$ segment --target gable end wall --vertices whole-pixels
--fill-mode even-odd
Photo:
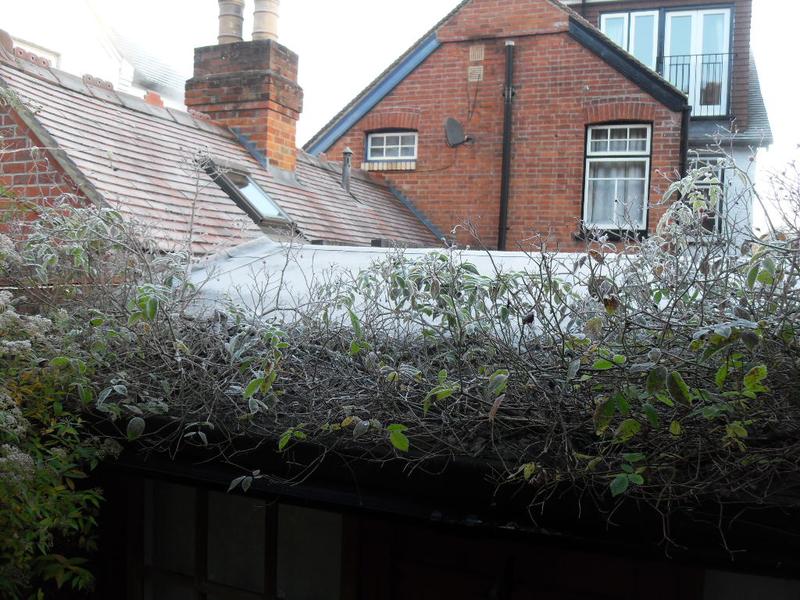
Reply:
[[[508,241],[508,250],[523,248],[532,236],[543,235],[563,250],[577,250],[585,244],[574,239],[582,213],[586,127],[591,124],[624,121],[653,123],[650,203],[656,205],[680,166],[681,114],[668,109],[572,38],[550,12],[551,4],[542,1],[551,31],[515,38],[515,98],[513,124],[513,156]],[[330,148],[326,155],[337,161],[346,147],[353,148],[355,165],[364,160],[366,134],[395,114],[415,114],[418,122],[419,148],[415,171],[385,171],[384,176],[415,203],[439,228],[446,232],[468,220],[486,247],[496,246],[498,224],[502,149],[505,37],[475,40],[455,29],[446,30],[447,41]],[[451,116],[461,121],[474,142],[452,149],[445,144],[444,121]],[[467,73],[470,66],[483,66],[483,82],[468,83]],[[470,46],[484,45],[484,61],[470,63]],[[650,208],[647,227],[652,230],[663,212],[663,206]],[[462,243],[476,244],[472,237],[463,231],[457,238]],[[476,15],[462,21],[469,25],[483,17]],[[526,20],[525,28],[537,26]]]

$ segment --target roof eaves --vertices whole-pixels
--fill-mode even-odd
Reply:
[[[12,103],[12,108],[28,129],[30,129],[69,178],[77,185],[79,190],[92,202],[99,206],[107,206],[104,197],[84,174],[77,165],[60,146],[44,125],[37,119],[35,115],[18,97],[15,90],[0,76],[0,86],[14,97],[17,101]]]
[[[348,130],[354,125],[398,85],[441,45],[434,30],[416,44],[365,89],[304,146],[304,150],[315,155],[327,150]]]
[[[564,7],[570,12],[569,19],[569,34],[582,45],[599,56],[607,63],[660,102],[672,110],[681,111],[688,109],[689,105],[687,96],[662,77],[619,47],[591,24],[580,17],[570,9]]]

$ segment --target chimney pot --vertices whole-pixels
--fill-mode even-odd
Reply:
[[[244,0],[219,0],[219,27],[218,44],[228,44],[243,41],[243,22]]]
[[[253,31],[252,40],[278,40],[278,24],[280,0],[255,0],[255,5]]]

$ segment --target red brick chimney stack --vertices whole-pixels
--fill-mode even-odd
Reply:
[[[218,124],[236,129],[254,143],[272,165],[285,170],[294,171],[296,166],[296,124],[302,109],[303,92],[297,82],[298,56],[273,39],[222,42],[236,38],[237,32],[229,26],[231,19],[224,18],[231,9],[232,4],[243,5],[244,0],[220,0],[220,44],[195,49],[194,75],[186,84],[186,103],[188,108],[207,114]],[[241,28],[238,33],[241,40]]]

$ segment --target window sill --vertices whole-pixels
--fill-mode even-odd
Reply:
[[[647,230],[631,230],[609,229],[581,229],[573,233],[573,239],[577,241],[596,241],[604,237],[610,242],[631,241],[638,241],[643,239],[648,236]]]
[[[361,163],[361,169],[365,171],[371,171],[375,172],[380,171],[412,171],[416,169],[416,160],[410,160],[408,161],[365,161]]]

